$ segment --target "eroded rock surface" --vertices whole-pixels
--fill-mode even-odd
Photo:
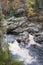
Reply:
[[[26,31],[22,32],[24,33],[20,33],[17,39],[17,40],[19,43],[24,42],[22,43],[28,44],[29,42],[29,33]]]
[[[34,37],[34,40],[39,43],[42,44],[43,44],[43,32],[38,32],[40,33],[36,33]]]

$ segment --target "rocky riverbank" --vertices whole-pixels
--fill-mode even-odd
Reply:
[[[15,18],[17,17],[12,17],[8,19],[7,20],[7,34],[16,35],[18,36],[17,39],[18,42],[22,42],[20,41],[27,43],[29,42],[29,38],[28,34],[30,34],[34,35],[34,38],[35,42],[40,42],[38,43],[42,42],[43,44],[42,40],[43,42],[43,36],[42,32],[41,32],[43,27],[42,26],[42,21],[41,23],[39,22],[32,22],[28,21],[26,17],[21,17]]]
[[[7,32],[5,33],[4,31],[4,35],[5,34],[3,38],[5,38],[2,40],[5,41],[4,40],[8,43],[9,47],[9,50],[11,54],[12,57],[13,55],[13,58],[18,59],[20,61],[24,62],[25,65],[29,65],[29,64],[32,65],[34,64],[39,65],[37,64],[42,65],[43,63],[42,61],[43,57],[42,59],[43,54],[42,56],[43,52],[43,31],[42,27],[43,29],[42,24],[43,23],[35,22],[28,21],[26,17],[16,17],[18,18],[14,17],[12,17],[6,20],[3,20],[7,23],[3,23],[2,27],[4,27],[3,31],[4,30]],[[3,44],[2,46],[4,50],[4,48],[7,48],[7,46],[5,42]],[[6,39],[8,40],[6,41],[5,39]],[[22,55],[21,53],[22,51]],[[40,55],[41,53],[41,57]],[[30,60],[29,58],[30,56]],[[8,37],[6,37],[6,36],[7,36]],[[10,40],[10,41],[9,42],[9,40]],[[18,50],[19,50],[19,51],[18,52]],[[25,53],[25,54],[24,55],[24,53]],[[16,54],[17,54],[17,55],[16,56]],[[27,57],[28,57],[28,58],[27,59]],[[32,61],[32,59],[33,59],[33,60]],[[30,61],[30,62],[29,63],[29,61]],[[25,64],[25,63],[26,63],[27,64]]]

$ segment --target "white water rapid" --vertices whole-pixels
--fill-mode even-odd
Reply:
[[[25,46],[25,47],[22,45],[19,46],[19,43],[14,39],[14,35],[12,39],[12,36],[8,35],[10,36],[6,39],[10,40],[8,39],[11,38],[10,41],[14,40],[14,42],[13,43],[9,42],[8,41],[9,47],[10,53],[11,53],[14,58],[14,59],[24,62],[25,65],[40,65],[37,59],[37,55],[36,52],[30,50],[30,46],[33,45],[37,44],[35,45],[40,46],[40,44],[36,43],[33,38],[35,36],[33,36],[29,34],[29,38],[30,40],[28,44],[28,45]],[[31,54],[32,52],[33,54],[34,55]],[[33,49],[34,51],[34,48]]]

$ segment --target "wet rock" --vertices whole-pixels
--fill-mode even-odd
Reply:
[[[26,21],[27,20],[26,17],[21,17],[15,18],[13,17],[7,20],[8,21],[7,25],[8,25],[7,31],[19,32],[20,30],[20,33],[22,28],[21,27]]]
[[[17,40],[19,43],[22,42],[26,44],[29,42],[29,35],[27,31],[22,32],[24,33],[20,33],[17,39]]]
[[[22,8],[20,8],[15,11],[15,15],[16,17],[25,15],[25,10]]]
[[[41,28],[41,25],[39,24],[36,25],[35,23],[31,23],[30,22],[29,27],[33,27],[38,26],[36,27]]]
[[[23,20],[27,17],[23,16],[25,17],[21,16],[23,17],[11,17],[8,19],[6,20],[9,22],[14,22],[14,24],[16,20],[18,22]]]
[[[40,33],[36,33],[34,37],[34,40],[38,43],[43,44],[43,32],[38,32]]]
[[[14,17],[11,17],[7,19],[7,21],[11,21],[11,23],[14,19]]]
[[[39,30],[41,27],[40,26],[33,23],[31,23],[28,25],[29,29],[28,31],[31,32],[39,32]]]
[[[42,28],[41,27],[40,25],[35,25],[34,23],[26,24],[29,22],[24,22],[26,23],[23,23],[21,27],[16,28],[14,31],[19,32],[19,33],[24,31],[28,31],[29,33],[33,33],[40,32],[38,31]]]
[[[29,25],[29,20],[28,22],[26,17],[21,17],[15,18],[17,17],[13,17],[9,19],[8,20],[8,27],[7,31],[11,31],[15,32],[20,33],[24,31],[28,31],[30,33],[35,33],[40,31],[41,27],[41,26],[37,24],[37,25],[33,23],[30,23]]]

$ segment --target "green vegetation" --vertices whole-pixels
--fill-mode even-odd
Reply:
[[[28,16],[33,16],[37,14],[38,12],[39,14],[39,9],[43,10],[40,8],[43,8],[43,0],[22,0],[22,4],[23,3],[27,5],[24,5],[24,7],[26,10]],[[8,4],[4,7],[6,7],[6,13],[5,11],[3,12],[7,15],[8,13],[8,16],[14,16],[15,14],[16,9],[18,9],[20,4],[19,1],[21,0],[14,0],[16,1],[12,0],[7,0],[6,4]],[[3,9],[4,11],[4,8]]]
[[[14,10],[12,5],[10,3],[10,15],[13,16],[15,12],[15,10]]]
[[[38,12],[39,12],[39,1],[37,0],[35,0],[35,11]]]
[[[11,2],[14,0],[7,0]]]
[[[1,14],[0,17],[0,22],[2,20],[3,16]]]
[[[26,6],[27,10],[26,9],[28,17],[31,16],[32,17],[37,16],[38,17],[43,15],[42,13],[43,11],[43,0],[25,0],[25,3],[28,3],[26,4],[27,8]],[[41,11],[42,11],[42,12],[41,13]]]
[[[10,54],[6,51],[2,52],[4,51],[0,50],[0,65],[22,65],[24,64],[18,61],[15,61],[11,60],[11,58]]]

